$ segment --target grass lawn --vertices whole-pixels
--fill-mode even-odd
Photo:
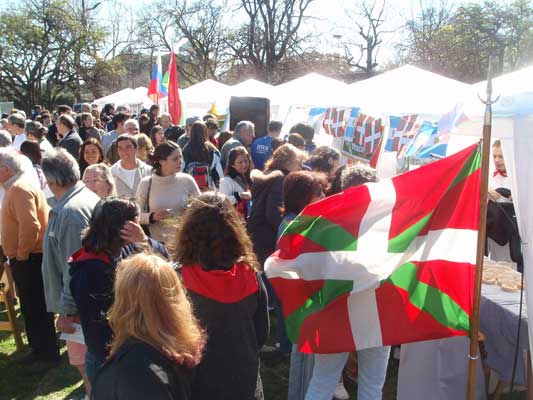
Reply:
[[[15,345],[12,335],[6,332],[0,332],[0,400],[14,399],[18,400],[35,399],[80,399],[85,393],[79,376],[76,369],[69,365],[65,346],[61,350],[62,356],[61,365],[43,372],[33,371],[31,366],[21,366],[10,362],[10,357],[15,351]],[[289,365],[289,358],[284,359],[268,357],[263,357],[261,367],[261,374],[266,400],[286,400],[287,392]],[[391,359],[383,396],[383,400],[392,400],[396,398],[396,389],[398,365],[398,361]],[[356,386],[346,383],[351,399],[355,399]],[[526,399],[525,393],[516,393],[512,400]],[[0,321],[5,319],[4,313],[0,313]],[[512,398],[507,395],[502,398],[509,400]],[[275,332],[274,325],[271,332]]]

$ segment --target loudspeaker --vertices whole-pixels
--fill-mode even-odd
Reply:
[[[230,130],[233,131],[237,123],[241,121],[246,120],[253,122],[255,126],[255,136],[258,138],[266,135],[269,122],[270,122],[270,100],[266,98],[252,97],[231,97],[229,109],[230,111]]]

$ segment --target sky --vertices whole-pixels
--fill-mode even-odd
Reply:
[[[350,15],[354,16],[358,15],[358,7],[364,0],[313,0],[306,13],[310,16],[302,28],[303,33],[316,33],[319,40],[312,46],[323,52],[341,52],[345,44],[353,43],[357,38],[355,31],[355,25]],[[383,35],[383,44],[379,51],[378,60],[381,64],[395,61],[395,51],[394,44],[399,42],[402,37],[402,24],[408,18],[418,13],[422,5],[437,4],[443,1],[452,7],[464,2],[459,0],[376,0],[376,10],[385,2],[387,8],[386,19],[382,29],[390,33]],[[100,15],[107,15],[114,10],[113,4],[117,1],[133,11],[139,10],[144,6],[150,4],[151,0],[86,0],[86,3],[91,4],[98,2],[102,3],[98,11]],[[0,0],[0,10],[11,5],[21,4],[24,0]],[[235,9],[239,2],[238,0],[229,0],[229,9]],[[231,21],[239,22],[239,17],[232,16]],[[480,3],[484,0],[465,0],[469,2]],[[365,0],[370,4],[374,0]]]

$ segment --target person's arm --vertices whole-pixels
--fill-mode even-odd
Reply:
[[[140,210],[141,210],[140,215],[140,224],[144,225],[148,225],[150,222],[150,212],[145,212],[146,203],[148,202],[148,188],[150,183],[149,179],[142,179],[139,184],[137,190],[136,196],[136,200]]]
[[[186,174],[188,185],[188,187],[189,197],[193,197],[197,196],[201,194],[200,190],[196,182],[192,176],[187,174]]]
[[[17,260],[27,260],[31,251],[35,246],[38,240],[41,227],[38,217],[38,213],[36,203],[36,199],[33,193],[23,188],[13,187],[12,189],[13,203],[14,209],[18,224],[18,241],[16,257]]]
[[[256,273],[256,278],[258,282],[259,286],[259,296],[257,309],[254,315],[254,323],[256,335],[257,342],[259,348],[265,344],[269,334],[270,322],[269,324],[268,301],[268,295],[263,281],[261,278],[260,273]],[[285,323],[282,321],[278,321],[278,323]]]
[[[220,193],[224,194],[229,200],[232,204],[236,204],[238,200],[235,195],[236,189],[232,179],[229,177],[225,177],[220,181],[220,185],[219,189]]]
[[[213,161],[214,165],[212,169],[212,175],[214,178],[216,186],[218,187],[220,183],[220,181],[224,176],[224,172],[221,163],[220,154],[218,151],[214,151],[213,154]]]

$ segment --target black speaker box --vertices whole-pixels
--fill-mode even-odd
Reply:
[[[270,122],[270,100],[266,98],[252,97],[231,97],[229,109],[230,109],[230,130],[233,131],[237,123],[241,121],[246,120],[253,122],[255,126],[255,134],[257,138],[266,135],[269,122]]]

